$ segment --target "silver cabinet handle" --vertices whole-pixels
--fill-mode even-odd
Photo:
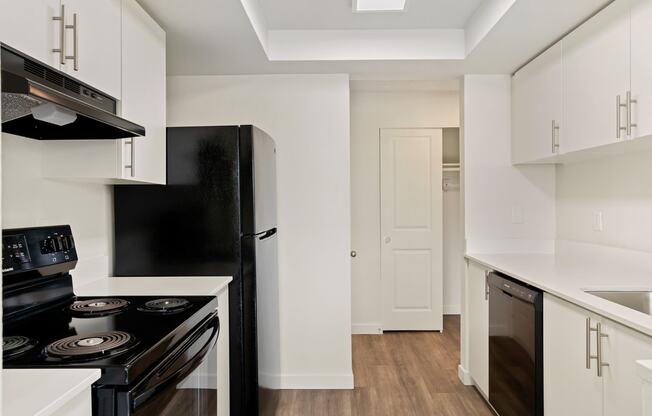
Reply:
[[[486,270],[485,273],[485,300],[488,300],[489,298],[490,290],[488,281],[489,277],[490,274],[494,272],[491,270]]]
[[[558,153],[559,147],[559,132],[560,128],[556,121],[552,119],[552,153]]]
[[[66,64],[65,45],[65,7],[62,3],[60,10],[60,16],[56,16],[52,17],[52,21],[59,21],[59,34],[60,48],[51,49],[53,53],[60,53],[60,64]]]
[[[604,338],[608,338],[607,334],[602,333],[601,323],[596,323],[596,329],[597,337],[596,335],[597,345],[597,376],[602,377],[602,367],[608,367],[610,363],[608,363],[603,360],[602,339]]]
[[[637,127],[637,124],[632,123],[632,104],[638,103],[637,102],[637,100],[632,98],[632,95],[631,90],[626,92],[626,100],[627,110],[626,108],[627,116],[627,135],[630,136],[632,135],[632,129],[633,127]]]
[[[598,359],[598,355],[591,355],[591,333],[597,331],[597,328],[591,327],[591,318],[587,316],[586,321],[586,369],[591,369],[591,359]]]
[[[392,240],[391,237],[388,236],[384,238],[384,242],[387,244],[391,243]]]
[[[73,60],[73,69],[78,72],[78,32],[77,13],[73,13],[73,25],[65,25],[65,29],[71,29],[73,32],[73,55],[65,55],[65,60]]]
[[[350,253],[350,256],[353,258],[357,257],[357,252],[354,250],[353,249]]]
[[[124,144],[130,146],[130,164],[124,166],[125,169],[129,169],[130,171],[130,175],[132,178],[135,177],[135,140],[136,139],[132,138],[128,140],[125,140]]]
[[[623,131],[627,131],[627,127],[622,127],[621,124],[621,109],[624,107],[628,107],[628,103],[622,103],[621,100],[621,96],[617,94],[616,99],[616,138],[619,139],[621,138],[621,132]]]

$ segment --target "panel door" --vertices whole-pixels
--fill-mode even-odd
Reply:
[[[442,175],[442,129],[382,129],[381,137],[381,273],[383,300],[383,330],[442,330],[442,258],[443,210],[441,185]]]
[[[637,374],[636,360],[652,360],[652,338],[606,319],[603,332],[609,336],[602,339],[604,361],[610,364],[603,371],[604,387],[604,416],[636,416],[643,415],[643,391],[641,378]]]
[[[118,141],[119,150],[123,156],[119,163],[119,169],[124,179],[132,179],[144,182],[159,184],[166,184],[166,34],[135,0],[123,0],[122,29],[122,117],[146,127],[146,136],[133,139],[133,145],[130,139]],[[132,168],[132,155],[134,151]]]
[[[589,369],[586,368],[587,344],[586,318],[591,318],[591,325],[595,327],[596,323],[601,321],[596,316],[581,308],[546,293],[544,297],[544,407],[547,415],[553,415],[594,416],[603,414],[603,379],[597,377],[596,360],[591,360]],[[588,338],[591,355],[596,355],[595,333],[590,333]]]
[[[61,67],[65,72],[116,98],[121,99],[121,0],[61,0],[66,9],[66,25],[74,25],[74,15],[77,14],[77,31],[76,36],[78,65],[75,71],[73,60],[67,60]],[[73,29],[66,29],[66,55],[75,56],[75,34]]]
[[[60,56],[52,50],[60,48],[60,23],[51,19],[60,15],[60,0],[0,0],[0,41],[34,58],[58,69]]]
[[[563,76],[564,118],[563,122],[564,152],[574,151],[617,142],[626,138],[626,132],[619,128],[625,126],[626,109],[615,104],[618,95],[624,105],[629,83],[629,39],[629,0],[617,0],[563,39]],[[620,124],[616,125],[619,118]]]
[[[466,319],[469,339],[468,343],[469,352],[468,369],[478,389],[488,398],[489,392],[489,381],[488,377],[489,367],[489,307],[486,283],[486,269],[475,263],[469,262],[467,269],[467,307],[468,315]]]
[[[631,16],[631,86],[632,98],[637,102],[632,104],[632,123],[637,124],[632,130],[632,137],[639,137],[652,135],[652,78],[649,74],[652,74],[652,37],[652,1],[646,0],[633,0]]]
[[[562,49],[560,41],[514,75],[512,82],[512,162],[517,163],[526,163],[552,156],[558,152],[557,144],[561,145],[562,97]]]

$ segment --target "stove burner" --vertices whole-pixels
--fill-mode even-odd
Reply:
[[[96,316],[114,313],[126,308],[129,304],[129,302],[125,300],[117,298],[103,298],[99,299],[94,299],[82,301],[78,301],[69,306],[71,311],[82,316]]]
[[[161,313],[169,313],[178,312],[186,309],[192,305],[188,300],[181,298],[160,298],[162,299],[157,299],[146,302],[143,307],[139,308],[139,310],[150,312]]]
[[[134,337],[128,333],[120,331],[110,331],[108,332],[97,333],[84,336],[73,336],[61,339],[50,344],[46,347],[46,352],[51,356],[59,358],[93,358],[108,355],[114,355],[126,351],[128,347],[134,344]]]
[[[36,345],[35,341],[27,337],[23,336],[8,336],[3,338],[2,346],[3,350],[3,357],[7,358],[19,355],[24,353],[32,349]]]

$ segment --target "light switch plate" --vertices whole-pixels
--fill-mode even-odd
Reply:
[[[593,213],[593,230],[595,231],[602,232],[604,228],[603,219],[603,215],[602,211],[596,211],[594,212]]]

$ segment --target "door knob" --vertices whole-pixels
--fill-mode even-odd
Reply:
[[[391,237],[387,236],[388,237],[385,237],[384,241],[387,245],[388,244],[391,242]]]

